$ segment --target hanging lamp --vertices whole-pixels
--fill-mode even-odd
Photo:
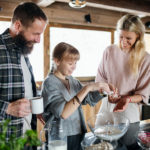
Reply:
[[[77,8],[82,8],[86,6],[86,0],[70,0],[69,5],[70,7]]]

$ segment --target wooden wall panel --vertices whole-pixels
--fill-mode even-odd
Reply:
[[[46,77],[50,70],[50,37],[49,30],[49,26],[48,24],[44,32],[44,79]]]
[[[92,107],[88,105],[86,105],[82,106],[84,114],[84,117],[85,119],[88,132],[90,131],[87,125],[87,120],[92,116],[98,113],[101,103],[101,101],[100,101],[93,107]],[[38,120],[37,123],[37,131],[40,138],[40,132],[43,128],[44,127],[42,123]],[[44,136],[43,139],[44,141]]]
[[[90,132],[90,130],[87,124],[87,120],[94,115],[98,113],[101,103],[101,101],[100,101],[93,107],[89,106],[91,105],[87,105],[83,106],[85,105],[82,106],[84,114],[84,116],[87,128],[88,132]]]
[[[119,13],[114,11],[110,11],[108,10],[90,7],[86,7],[82,9],[76,9],[69,7],[70,6],[66,3],[63,3],[57,2],[45,8],[42,8],[43,10],[46,14],[48,18],[50,23],[55,23],[70,24],[88,26],[107,27],[111,28],[115,28],[116,24],[116,22],[123,14],[124,13]],[[19,1],[14,1],[10,3],[7,1],[0,1],[0,7],[2,7],[2,11],[0,11],[0,17],[9,18],[11,18],[12,17],[14,8],[19,4]],[[91,16],[92,21],[91,23],[87,23],[84,18],[84,17],[86,14],[90,14]]]

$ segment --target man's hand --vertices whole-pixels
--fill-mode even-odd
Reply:
[[[24,98],[22,99],[20,99],[16,101],[9,104],[7,109],[6,112],[7,114],[17,117],[23,117],[28,116],[31,112],[31,110],[30,101]]]
[[[113,111],[116,112],[121,112],[125,111],[130,101],[131,100],[127,97],[123,97],[123,99],[122,97],[116,105]]]

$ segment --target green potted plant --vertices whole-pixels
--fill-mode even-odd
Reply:
[[[16,138],[16,137],[13,133],[7,142],[6,139],[6,135],[8,127],[8,125],[10,121],[11,120],[6,120],[2,123],[0,123],[0,127],[2,130],[2,132],[0,132],[0,150],[28,150],[31,148],[29,147],[36,146],[40,146],[41,144],[40,140],[38,139],[37,132],[32,130],[27,130],[24,135],[23,137]]]

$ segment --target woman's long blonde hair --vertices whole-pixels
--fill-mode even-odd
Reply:
[[[124,16],[118,21],[117,26],[117,30],[122,30],[131,32],[135,32],[137,35],[138,36],[135,43],[130,51],[130,57],[129,61],[131,72],[135,75],[137,75],[139,67],[140,64],[145,54],[145,44],[144,39],[145,27],[144,25],[138,16],[133,15],[129,15],[129,14]],[[121,44],[119,43],[120,48],[121,48]]]

